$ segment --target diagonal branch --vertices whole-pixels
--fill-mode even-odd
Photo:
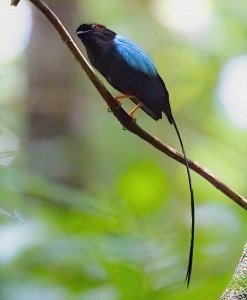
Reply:
[[[11,4],[9,5],[13,6],[11,5],[16,6],[17,6],[20,1],[21,0],[11,0]]]
[[[87,75],[120,123],[128,130],[147,142],[160,151],[172,158],[185,165],[184,157],[176,150],[161,141],[143,129],[137,124],[133,120],[122,108],[117,101],[112,96],[96,75],[94,71],[80,51],[70,35],[59,19],[49,7],[41,0],[28,0],[34,5],[44,14],[59,34],[62,39]],[[247,210],[247,199],[240,195],[225,184],[211,172],[197,163],[188,159],[189,167],[209,182],[232,200]],[[16,6],[20,0],[11,0],[11,4]]]

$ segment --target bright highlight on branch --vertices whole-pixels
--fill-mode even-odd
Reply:
[[[20,4],[17,10],[11,7],[9,1],[0,1],[0,39],[1,43],[0,52],[0,63],[5,63],[10,61],[14,59],[24,50],[27,45],[30,36],[31,30],[32,19],[30,6],[28,5],[26,1],[22,1],[21,6]]]
[[[200,34],[205,30],[206,30],[210,22],[211,14],[211,8],[209,4],[209,1],[203,0],[152,0],[152,10],[156,19],[163,25],[168,27],[172,30],[180,32],[188,37],[193,38]]]
[[[224,109],[230,120],[238,126],[243,128],[247,128],[247,55],[242,55],[236,57],[232,59],[223,67],[220,78],[220,82],[218,90],[219,97]]]

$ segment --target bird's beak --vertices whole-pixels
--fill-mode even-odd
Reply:
[[[91,31],[93,30],[88,29],[90,30],[83,30],[85,31],[78,30],[76,33],[79,38],[86,38],[87,36],[90,32]]]
[[[75,33],[79,36],[85,34],[85,31],[78,31]],[[87,32],[87,31],[86,30],[86,32]]]

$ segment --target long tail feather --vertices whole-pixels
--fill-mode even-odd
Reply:
[[[193,192],[192,183],[189,166],[188,161],[183,144],[182,139],[179,132],[178,128],[174,119],[172,115],[172,122],[174,126],[176,132],[179,139],[179,140],[182,150],[185,160],[187,173],[188,177],[190,193],[191,201],[191,216],[192,220],[191,227],[191,239],[190,244],[189,257],[187,271],[186,278],[187,284],[187,288],[189,287],[192,271],[193,259],[194,241],[195,221],[195,213],[194,200],[194,196]]]

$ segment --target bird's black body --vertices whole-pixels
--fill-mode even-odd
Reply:
[[[162,112],[165,113],[169,121],[174,127],[178,136],[184,156],[187,170],[188,177],[191,196],[191,211],[192,217],[191,240],[188,266],[186,278],[188,287],[192,270],[194,235],[194,199],[191,179],[188,162],[181,137],[172,113],[169,99],[169,95],[165,85],[158,73],[150,57],[141,49],[132,42],[125,38],[118,35],[104,26],[99,24],[83,24],[77,28],[77,34],[85,46],[91,63],[107,80],[113,87],[125,95],[128,95],[131,100],[137,104],[141,103],[141,108],[155,120],[162,118]]]
[[[151,74],[145,73],[141,69],[137,69],[128,64],[124,58],[118,53],[116,45],[114,42],[116,40],[117,34],[101,25],[95,24],[82,24],[77,30],[78,35],[86,47],[87,53],[91,63],[107,80],[115,89],[126,95],[130,95],[142,102],[142,109],[156,120],[162,118],[162,110],[165,114],[172,125],[173,121],[169,100],[169,95],[164,83],[157,71]]]

